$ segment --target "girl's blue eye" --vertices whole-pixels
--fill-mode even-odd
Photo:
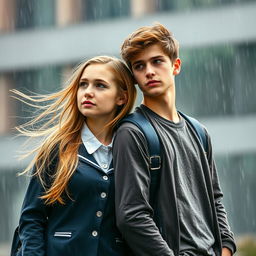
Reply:
[[[79,87],[82,87],[87,86],[87,83],[84,81],[83,81],[79,83]]]
[[[101,88],[107,88],[105,87],[107,86],[102,83],[98,83],[97,82],[96,87]]]

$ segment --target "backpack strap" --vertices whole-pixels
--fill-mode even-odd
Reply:
[[[135,125],[142,131],[145,136],[148,143],[149,152],[150,156],[150,169],[153,170],[157,170],[161,168],[160,145],[159,139],[154,128],[150,122],[145,116],[144,114],[139,111],[135,111],[122,120],[121,123],[126,121],[129,122],[133,123]],[[199,121],[179,111],[178,111],[181,116],[190,124],[196,133],[200,142],[203,147],[206,154],[208,153],[208,143],[205,131]]]
[[[208,153],[208,143],[205,131],[203,127],[202,126],[199,121],[194,118],[191,117],[179,111],[178,112],[192,127],[196,133],[199,139],[201,144],[203,147],[206,154]]]
[[[161,170],[160,142],[157,134],[154,128],[150,122],[141,111],[137,110],[123,119],[120,123],[125,122],[130,122],[137,126],[143,133],[147,140],[150,157],[150,170]],[[154,183],[151,177],[150,188],[150,200],[149,202],[155,211],[154,218],[159,227],[161,228],[161,220],[158,207],[156,206],[157,200],[156,194],[159,188],[160,184],[160,178],[161,172],[154,172],[156,175],[156,180]],[[205,131],[201,124],[195,119],[184,114],[180,112],[179,113],[192,127],[196,133],[206,153],[208,152],[208,145],[206,136]]]
[[[157,197],[156,195],[160,185],[160,178],[161,174],[160,169],[161,169],[160,142],[157,134],[154,128],[151,123],[141,111],[138,108],[137,110],[123,119],[122,119],[120,123],[125,122],[130,122],[137,126],[143,133],[146,138],[148,146],[149,154],[149,167],[152,175],[154,175],[154,183],[151,175],[150,182],[150,188],[149,190],[150,194],[149,198],[149,202],[155,212],[154,217],[155,222],[159,224],[159,210],[156,206],[157,202]]]
[[[143,133],[145,135],[148,145],[149,153],[150,157],[149,161],[151,170],[159,170],[161,167],[160,146],[158,135],[157,135],[155,130],[150,122],[141,112],[137,111],[135,111],[135,112],[131,114],[124,118],[121,122],[130,122],[137,126]]]

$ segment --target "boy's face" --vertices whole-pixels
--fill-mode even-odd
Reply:
[[[137,82],[145,97],[157,97],[163,95],[168,92],[170,88],[174,87],[175,84],[174,79],[175,75],[179,74],[180,70],[181,63],[179,57],[172,63],[168,55],[164,52],[159,44],[155,44],[146,48],[140,53],[131,60],[131,64],[133,73]]]

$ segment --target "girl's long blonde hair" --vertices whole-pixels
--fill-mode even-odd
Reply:
[[[41,113],[32,120],[15,128],[22,134],[30,138],[44,137],[42,144],[29,152],[25,157],[35,153],[35,155],[29,164],[21,174],[28,173],[34,167],[33,175],[37,176],[46,192],[40,197],[48,204],[52,204],[58,202],[64,205],[63,193],[65,192],[68,196],[67,186],[70,179],[76,169],[78,163],[78,159],[77,155],[79,146],[81,143],[81,130],[84,124],[85,117],[79,112],[77,104],[77,92],[80,79],[86,67],[92,64],[104,64],[110,67],[114,75],[117,85],[121,91],[125,91],[127,95],[127,103],[117,110],[116,117],[103,128],[110,128],[111,133],[116,126],[119,120],[121,119],[131,111],[135,101],[136,95],[136,90],[134,84],[134,80],[130,71],[122,61],[114,57],[104,56],[97,56],[81,64],[74,70],[73,74],[65,88],[57,92],[47,95],[39,95],[29,96],[15,89],[10,91],[15,95],[13,97],[37,109],[41,110]],[[44,173],[56,157],[58,160],[54,172],[48,173]],[[47,184],[45,175],[50,175],[51,184]],[[32,127],[39,124],[44,120],[46,121],[38,128],[32,129]]]

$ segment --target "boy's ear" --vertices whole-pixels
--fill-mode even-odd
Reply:
[[[120,106],[126,104],[128,100],[128,95],[126,91],[122,91],[122,93],[121,91],[117,100],[117,105]]]
[[[174,67],[173,71],[173,75],[178,75],[180,73],[181,67],[181,62],[180,58],[176,58],[174,61],[173,65]]]

